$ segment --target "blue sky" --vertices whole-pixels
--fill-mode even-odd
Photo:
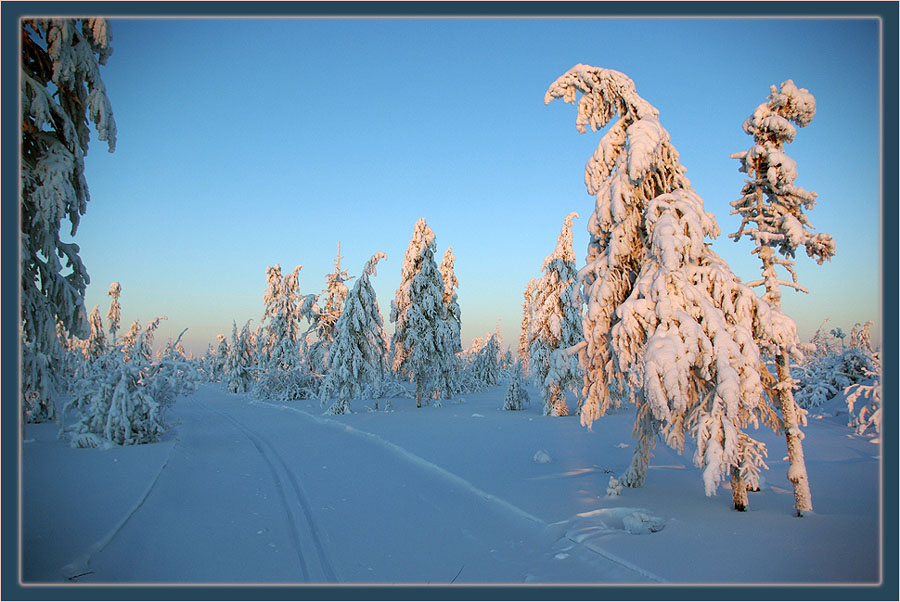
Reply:
[[[452,245],[456,259],[464,345],[500,325],[506,343],[516,347],[524,288],[553,248],[565,215],[576,210],[575,253],[583,263],[593,199],[583,187],[583,168],[601,135],[576,133],[574,108],[559,101],[543,106],[544,91],[557,77],[578,62],[622,71],[635,81],[638,93],[657,107],[691,181],[723,231],[712,246],[746,282],[758,278],[759,267],[748,239],[735,243],[726,236],[740,226],[727,204],[738,197],[744,176],[729,155],[752,145],[740,125],[776,84],[790,78],[817,97],[817,116],[786,149],[799,168],[798,184],[819,194],[818,206],[808,214],[814,227],[835,237],[837,257],[821,267],[804,256],[796,258],[800,280],[810,295],[784,290],[783,305],[807,339],[824,319],[848,332],[854,322],[881,321],[879,31],[876,19],[382,19],[112,19],[114,53],[102,71],[119,129],[116,153],[109,154],[95,137],[86,163],[91,199],[75,239],[91,277],[85,305],[107,307],[109,282],[120,281],[123,324],[166,314],[159,341],[188,328],[187,346],[199,355],[219,332],[230,335],[232,323],[261,318],[266,266],[279,263],[286,272],[301,263],[301,294],[321,292],[340,243],[344,267],[354,276],[376,250],[387,253],[373,281],[384,318],[399,282],[402,259],[417,219],[424,216],[436,234],[439,255]]]

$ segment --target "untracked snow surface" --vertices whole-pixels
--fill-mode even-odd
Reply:
[[[370,411],[371,402],[352,400],[353,414],[324,417],[317,401],[271,402],[226,392],[223,385],[210,384],[177,401],[167,417],[174,426],[159,444],[103,449],[71,449],[51,425],[27,425],[23,461],[22,584],[174,583],[567,584],[873,584],[879,582],[879,440],[852,434],[843,415],[833,416],[835,404],[812,414],[804,443],[815,512],[795,518],[782,436],[757,430],[770,449],[762,491],[750,494],[749,512],[734,512],[727,488],[708,498],[688,450],[681,457],[663,445],[656,447],[645,487],[607,496],[611,476],[619,476],[631,462],[633,409],[621,410],[595,422],[591,432],[580,426],[578,417],[544,417],[538,401],[520,411],[502,411],[505,386],[417,410],[412,399],[395,399],[388,411]]]

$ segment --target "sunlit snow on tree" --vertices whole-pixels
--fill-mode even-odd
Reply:
[[[578,64],[551,85],[545,97],[546,104],[558,97],[577,106],[576,128],[581,132],[608,127],[585,169],[585,184],[597,203],[588,225],[590,239],[585,266],[580,271],[583,299],[587,306],[583,324],[585,343],[580,351],[585,374],[581,420],[588,427],[619,399],[628,399],[638,407],[634,433],[638,440],[632,464],[621,480],[630,487],[643,484],[654,440],[659,435],[674,449],[682,449],[687,435],[695,441],[694,463],[702,468],[706,495],[714,494],[719,483],[730,475],[753,483],[765,455],[764,445],[747,436],[743,429],[771,418],[764,394],[760,350],[793,349],[797,341],[795,324],[776,308],[758,298],[705,243],[720,232],[713,215],[703,210],[703,201],[691,187],[668,133],[659,122],[657,110],[636,93],[633,82],[620,72]]]
[[[369,277],[376,275],[376,263],[387,256],[382,252],[378,252],[370,258],[364,267],[362,273],[345,300],[343,310],[334,327],[334,337],[330,353],[330,368],[321,390],[323,404],[332,394],[338,398],[328,410],[327,414],[344,414],[350,411],[349,400],[360,395],[366,383],[377,385],[385,378],[387,349],[383,325],[375,293]],[[379,405],[376,399],[375,408]]]
[[[744,131],[753,137],[754,143],[749,150],[730,155],[740,161],[740,171],[749,175],[742,190],[742,198],[731,203],[734,208],[732,213],[743,217],[739,230],[730,236],[736,241],[746,234],[757,246],[753,251],[761,260],[763,278],[747,286],[765,286],[763,298],[779,308],[781,299],[780,286],[787,286],[803,292],[809,292],[799,284],[792,259],[798,246],[804,246],[808,255],[821,264],[835,255],[835,245],[831,236],[823,233],[813,234],[804,210],[813,209],[817,195],[796,185],[797,172],[796,163],[783,152],[784,145],[795,139],[796,126],[806,127],[816,114],[815,98],[805,89],[796,87],[792,80],[787,80],[777,89],[771,85],[768,101],[760,104],[743,124]],[[777,400],[781,411],[789,457],[789,478],[793,485],[798,514],[812,509],[811,495],[803,455],[801,425],[805,423],[805,413],[795,403],[792,393],[794,382],[791,377],[787,349],[775,353],[777,380]],[[779,279],[776,267],[782,266],[791,276],[791,281]]]

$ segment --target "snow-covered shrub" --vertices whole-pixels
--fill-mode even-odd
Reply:
[[[148,384],[154,382],[152,378],[146,379],[140,367],[132,363],[122,362],[117,368],[105,373],[95,390],[76,396],[68,406],[77,410],[81,416],[80,420],[67,430],[73,447],[100,447],[108,442],[117,445],[133,445],[158,441],[167,428],[163,420],[165,405],[155,400]]]
[[[85,358],[74,391],[73,399],[67,404],[64,414],[73,408],[78,414],[78,421],[69,427],[63,427],[60,434],[69,436],[72,445],[76,447],[97,447],[107,445],[134,445],[158,441],[168,428],[164,420],[165,411],[174,404],[177,396],[189,394],[196,390],[200,379],[200,374],[195,362],[186,358],[180,340],[186,330],[181,333],[174,343],[170,342],[156,362],[151,361],[150,352],[154,332],[159,323],[159,318],[148,324],[147,329],[139,334],[130,357],[126,357],[121,346],[109,348],[100,356],[93,359]]]
[[[528,393],[524,385],[524,376],[522,373],[522,362],[518,361],[515,365],[510,383],[504,399],[503,410],[522,410],[524,405],[530,402]]]
[[[202,376],[197,361],[187,359],[180,341],[187,329],[184,329],[174,343],[169,342],[163,351],[160,358],[155,367],[152,381],[149,386],[152,395],[156,401],[167,407],[173,404],[177,396],[190,394],[197,390]]]
[[[816,351],[807,355],[807,360],[792,367],[792,375],[797,382],[797,389],[794,394],[795,401],[804,409],[819,407],[849,387],[868,379],[880,372],[880,361],[871,346],[869,328],[873,323],[868,321],[865,325],[855,324],[851,332],[849,347],[835,345],[818,331],[812,342],[816,345]]]
[[[849,386],[845,390],[848,411],[850,416],[848,426],[854,429],[857,435],[862,435],[871,427],[880,434],[882,419],[880,361],[880,354],[873,352],[873,359],[876,366],[876,370],[866,371],[866,377],[871,380],[865,383],[859,382]]]
[[[623,489],[623,485],[615,477],[611,476],[609,482],[606,492],[608,497],[613,497],[621,495]]]
[[[550,463],[552,460],[548,453],[544,450],[538,450],[533,457],[533,462],[543,464]]]

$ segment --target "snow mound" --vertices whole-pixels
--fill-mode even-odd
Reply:
[[[545,464],[551,462],[551,458],[548,453],[544,450],[538,450],[533,457],[533,461],[537,463]]]
[[[579,514],[571,520],[566,531],[566,536],[569,540],[579,543],[583,543],[587,540],[619,532],[624,532],[634,535],[641,535],[659,532],[664,528],[666,523],[664,519],[652,515],[642,508],[615,508],[601,509]]]

